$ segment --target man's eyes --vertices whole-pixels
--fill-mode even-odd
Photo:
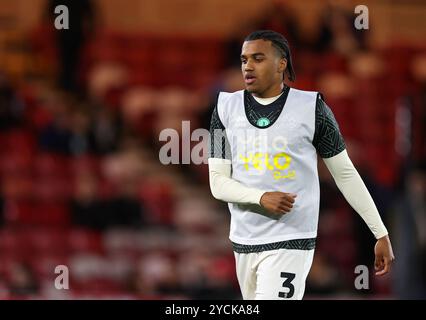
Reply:
[[[264,60],[264,58],[254,58],[252,59],[256,62],[260,62]],[[245,59],[241,59],[241,63],[246,64],[247,62],[247,60]]]

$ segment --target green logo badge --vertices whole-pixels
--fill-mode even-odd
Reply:
[[[257,126],[261,127],[265,127],[269,125],[270,124],[270,120],[268,118],[262,117],[263,118],[259,118],[257,121]]]

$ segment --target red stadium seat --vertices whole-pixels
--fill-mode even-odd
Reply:
[[[101,234],[97,232],[83,229],[75,228],[69,231],[68,238],[68,246],[72,252],[86,252],[103,253],[104,251],[103,243]]]
[[[139,196],[142,201],[144,205],[152,216],[151,217],[154,223],[164,224],[168,225],[173,223],[174,205],[172,190],[172,188],[170,185],[163,183],[158,183],[148,182],[144,181],[141,185],[139,193]]]
[[[30,174],[26,174],[23,172],[14,173],[9,171],[3,174],[3,182],[2,180],[3,194],[4,198],[10,200],[25,200],[30,199],[33,195],[33,180]]]
[[[1,141],[0,149],[2,153],[19,153],[26,156],[30,155],[35,149],[35,141],[33,136],[29,131],[16,129],[8,132],[4,134],[0,137],[0,143]]]
[[[59,254],[39,253],[37,256],[30,260],[30,264],[35,273],[35,276],[41,281],[47,280],[53,283],[55,278],[59,274],[55,273],[56,267],[61,265],[68,266],[69,264],[67,255]]]
[[[41,153],[36,156],[34,160],[34,166],[35,174],[40,177],[61,177],[68,178],[70,172],[69,167],[70,159],[65,156],[49,153]]]
[[[27,200],[19,200],[15,201],[9,201],[7,206],[6,219],[6,223],[15,226],[55,226],[60,227],[69,226],[70,220],[67,204],[58,202],[56,203],[50,203]]]
[[[43,254],[51,254],[56,255],[60,254],[64,255],[68,252],[67,233],[64,229],[60,228],[49,228],[41,227],[39,228],[34,228],[28,229],[21,231],[20,236],[24,243],[26,243],[26,246],[30,248],[33,255],[37,257]]]
[[[4,228],[0,230],[0,254],[7,255],[11,255],[11,254],[19,252],[20,244],[20,240],[19,235],[14,231],[16,230],[8,228]],[[1,258],[0,261],[4,261]]]

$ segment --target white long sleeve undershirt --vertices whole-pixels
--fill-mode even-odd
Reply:
[[[358,213],[368,226],[373,234],[378,239],[388,234],[387,230],[383,223],[373,200],[360,176],[351,161],[346,151],[346,149],[334,157],[323,159],[327,167],[334,179],[337,186],[353,209]],[[270,190],[262,190],[255,188],[250,188],[231,178],[231,161],[226,159],[208,158],[209,170],[210,189],[213,195],[216,199],[231,203],[246,204],[260,204],[260,200],[263,194]]]
[[[210,187],[212,194],[216,199],[231,203],[248,204],[260,204],[261,196],[267,191],[254,188],[250,188],[239,182],[231,178],[231,162],[230,160],[215,158],[208,158],[209,172]]]
[[[388,231],[383,223],[375,204],[368,190],[358,172],[349,157],[346,150],[333,157],[324,159],[323,160],[334,179],[337,186],[353,209],[358,213],[368,226],[371,231],[377,239],[387,235]]]

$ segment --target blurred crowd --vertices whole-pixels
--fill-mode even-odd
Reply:
[[[71,21],[81,27],[71,32],[53,30],[50,17],[41,20],[39,29],[19,41],[29,42],[28,58],[35,66],[13,77],[5,70],[0,70],[0,298],[70,299],[75,298],[170,299],[240,299],[231,247],[227,239],[229,216],[225,205],[212,199],[208,186],[207,165],[163,165],[158,161],[159,133],[167,127],[181,133],[181,121],[191,120],[191,129],[208,128],[215,95],[218,90],[233,91],[243,88],[239,64],[240,49],[244,36],[254,29],[273,29],[286,35],[292,48],[297,76],[296,88],[321,91],[337,118],[352,158],[373,197],[393,240],[396,259],[395,268],[391,276],[378,280],[373,274],[374,238],[364,223],[345,201],[324,165],[320,161],[321,199],[318,244],[306,291],[306,298],[349,297],[425,298],[426,206],[425,142],[426,114],[426,47],[399,44],[377,49],[369,43],[367,34],[353,29],[353,13],[343,7],[329,5],[315,25],[304,23],[284,5],[278,4],[227,38],[121,34],[96,27],[96,9],[89,0],[80,2]],[[370,290],[358,291],[354,288],[354,269],[358,264],[370,267]],[[56,265],[66,265],[70,271],[70,290],[57,290],[54,286]],[[50,1],[50,9],[58,1]]]

